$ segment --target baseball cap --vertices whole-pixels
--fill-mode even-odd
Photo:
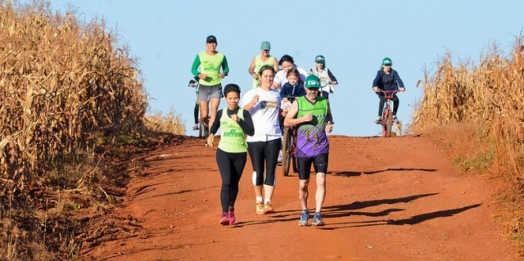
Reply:
[[[316,76],[312,74],[310,75],[308,75],[305,80],[305,87],[309,89],[310,88],[319,88],[321,87],[319,78]]]
[[[270,50],[270,42],[266,41],[263,41],[261,45],[261,49],[264,50]]]
[[[324,63],[325,61],[325,59],[323,55],[318,55],[317,57],[316,55],[315,62],[318,63]]]
[[[213,35],[209,35],[206,39],[206,43],[217,43],[217,40],[215,36]]]

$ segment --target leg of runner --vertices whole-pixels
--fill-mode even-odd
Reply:
[[[264,184],[264,213],[270,213],[275,212],[271,202],[272,201],[272,197],[276,183],[276,175],[275,175],[277,163],[277,159],[280,151],[281,145],[281,139],[279,138],[267,142],[267,144],[264,150],[264,156],[266,160],[266,172]]]
[[[209,105],[207,101],[204,101],[200,100],[200,110],[201,112],[200,119],[207,127],[208,123],[209,109]]]
[[[210,101],[210,109],[209,118],[205,118],[207,119],[206,125],[209,129],[211,127],[209,123],[211,123],[213,122],[217,112],[220,102],[220,98],[211,98]]]
[[[256,198],[256,214],[264,214],[264,208],[262,190],[264,170],[264,162],[265,160],[264,155],[264,151],[266,146],[266,142],[248,142],[248,150],[251,160],[254,173],[253,172],[252,180],[254,187],[255,194]]]

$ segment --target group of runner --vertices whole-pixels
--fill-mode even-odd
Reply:
[[[291,56],[285,55],[277,62],[276,58],[270,55],[270,42],[264,41],[261,45],[261,54],[253,58],[248,70],[253,78],[253,86],[241,98],[241,88],[235,84],[227,84],[222,91],[221,81],[229,72],[228,64],[225,56],[216,50],[218,43],[215,36],[211,35],[206,38],[206,50],[197,54],[192,67],[192,73],[198,80],[198,98],[201,114],[200,119],[209,133],[206,142],[207,146],[215,146],[214,135],[221,128],[221,138],[217,147],[216,160],[222,180],[220,199],[222,208],[220,225],[233,225],[236,221],[234,208],[239,189],[238,185],[249,153],[254,171],[252,177],[255,194],[255,210],[258,215],[276,212],[272,203],[272,198],[276,182],[275,174],[282,142],[282,126],[293,126],[297,127],[297,142],[295,155],[298,161],[299,181],[299,196],[301,209],[298,225],[307,227],[310,216],[307,202],[309,191],[310,169],[313,164],[316,177],[315,210],[311,225],[322,226],[324,222],[321,215],[321,210],[326,193],[326,175],[328,166],[329,144],[327,136],[333,129],[333,118],[328,100],[329,94],[333,92],[337,81],[333,74],[326,68],[324,56],[318,55],[315,59],[317,65],[308,72],[297,66]],[[217,111],[222,94],[227,103],[227,108]],[[382,87],[380,79],[377,89]]]

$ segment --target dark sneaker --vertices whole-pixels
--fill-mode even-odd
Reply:
[[[300,219],[298,223],[299,226],[307,226],[308,224],[309,215],[309,211],[306,209],[307,210],[302,210],[300,215]]]
[[[229,225],[234,225],[236,219],[235,218],[234,210],[230,209],[229,209],[228,213],[229,217]]]
[[[224,212],[226,213],[223,213],[221,218],[220,220],[220,224],[223,225],[229,225],[230,221],[229,217],[229,213],[228,212]]]
[[[395,114],[393,117],[393,120],[394,124],[399,124],[399,120],[397,118]]]
[[[274,213],[275,212],[273,207],[271,203],[272,202],[268,202],[264,204],[264,208],[263,210],[264,214],[270,213]]]
[[[195,124],[192,128],[193,132],[194,131],[199,129],[198,124]]]
[[[256,202],[256,213],[260,215],[264,214],[264,204],[261,202]]]
[[[315,212],[314,217],[312,223],[313,226],[323,226],[324,224],[324,222],[319,212]]]

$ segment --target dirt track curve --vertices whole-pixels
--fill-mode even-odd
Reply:
[[[408,136],[386,139],[374,137],[368,138],[330,136],[331,145],[327,181],[327,195],[323,209],[324,227],[301,227],[297,225],[300,206],[298,199],[298,176],[294,174],[288,177],[281,176],[279,167],[273,204],[277,213],[259,216],[255,212],[255,199],[251,181],[252,166],[248,160],[240,185],[240,192],[236,206],[237,226],[224,228],[218,224],[220,212],[219,192],[221,183],[215,160],[215,148],[203,147],[203,140],[189,138],[180,144],[167,146],[154,151],[146,157],[147,166],[141,176],[132,180],[129,184],[123,207],[116,210],[119,215],[130,220],[128,228],[114,236],[115,240],[102,243],[83,255],[90,260],[285,260],[385,260],[393,261],[420,260],[518,260],[517,251],[506,238],[495,219],[497,208],[493,194],[494,186],[484,176],[459,173],[444,153],[425,138]],[[314,208],[314,178],[310,188],[309,207]]]

